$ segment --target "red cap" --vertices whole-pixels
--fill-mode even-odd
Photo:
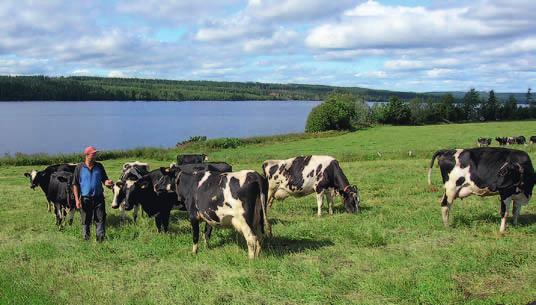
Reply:
[[[97,150],[92,146],[89,146],[85,148],[83,153],[85,154],[83,155],[90,155],[95,153],[99,151]]]

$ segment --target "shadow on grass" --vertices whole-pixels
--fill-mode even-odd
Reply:
[[[342,205],[338,204],[340,205],[335,205],[333,206],[333,210],[334,214],[343,213],[347,213],[346,208]],[[359,213],[370,211],[372,208],[373,207],[360,205],[359,208],[359,212],[355,213],[356,214],[361,214]],[[326,205],[325,204],[322,208],[322,215],[329,215],[328,211],[329,211]],[[316,207],[315,207],[311,209],[316,215],[317,209]]]
[[[334,244],[331,240],[325,239],[316,240],[297,238],[293,238],[277,236],[273,236],[272,238],[266,238],[263,242],[263,252],[268,255],[275,256],[279,257],[295,253],[303,252],[303,251],[320,249],[321,248],[334,245]]]
[[[469,215],[458,215],[454,216],[452,223],[453,227],[468,227],[474,224],[474,222],[482,222],[496,224],[500,224],[501,218],[498,213],[493,214],[489,213],[484,213],[473,216]],[[524,215],[522,211],[519,217],[517,226],[520,227],[530,226],[531,225],[536,224],[536,214],[525,214]],[[508,216],[507,220],[510,225],[512,224],[512,217]]]

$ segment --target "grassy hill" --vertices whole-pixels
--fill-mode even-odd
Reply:
[[[429,191],[426,184],[426,175],[432,152],[440,148],[471,147],[479,136],[536,135],[536,121],[401,127],[382,126],[367,130],[321,138],[290,138],[275,142],[250,144],[233,149],[210,151],[209,159],[230,162],[237,171],[245,168],[259,170],[263,159],[284,158],[302,154],[329,154],[341,159],[341,166],[351,182],[361,189],[362,208],[359,214],[347,214],[337,198],[334,215],[316,216],[316,202],[314,196],[275,202],[269,216],[273,224],[274,238],[265,241],[260,259],[249,262],[243,239],[233,231],[215,229],[209,250],[201,246],[198,256],[191,255],[191,231],[184,212],[173,211],[170,234],[157,234],[153,219],[141,217],[136,224],[120,225],[117,211],[110,209],[111,193],[106,189],[108,218],[107,239],[104,243],[84,242],[80,235],[79,213],[75,217],[75,224],[61,232],[55,228],[53,215],[46,212],[45,198],[40,191],[31,191],[23,174],[30,166],[0,166],[0,304],[307,304],[525,304],[536,299],[536,205],[532,202],[522,210],[518,227],[509,226],[505,235],[499,234],[498,199],[493,197],[483,198],[474,197],[455,201],[451,216],[451,228],[445,229],[441,221],[439,201],[442,193]],[[123,159],[103,161],[110,177],[117,179]],[[169,160],[147,160],[153,168],[169,164]],[[434,185],[440,186],[440,171],[435,167],[433,175]],[[536,149],[531,146],[515,146],[529,152],[534,161]]]

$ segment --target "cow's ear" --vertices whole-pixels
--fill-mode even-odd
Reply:
[[[31,174],[29,173],[24,173],[24,176],[27,177],[31,177]]]

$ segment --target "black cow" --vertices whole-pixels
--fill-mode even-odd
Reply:
[[[179,201],[184,203],[188,212],[193,232],[193,245],[192,252],[197,254],[199,237],[199,222],[204,221],[211,226],[205,226],[205,241],[208,243],[212,226],[233,227],[244,236],[248,247],[248,257],[252,259],[258,257],[261,250],[261,239],[264,232],[263,222],[267,222],[266,207],[266,196],[267,184],[265,178],[254,171],[248,170],[224,173],[205,171],[196,172],[181,171],[177,176],[176,191]]]
[[[477,139],[477,143],[478,147],[486,147],[490,145],[491,144],[491,140],[493,139],[489,138],[482,138],[482,137]]]
[[[51,201],[48,195],[48,190],[50,182],[50,177],[54,172],[63,171],[69,172],[73,173],[76,166],[76,164],[55,164],[48,167],[41,171],[33,170],[29,173],[24,173],[25,176],[29,178],[30,182],[30,187],[35,190],[38,185],[44,193],[47,199],[47,209],[50,213],[54,207],[53,201]]]
[[[500,146],[504,146],[508,144],[508,138],[506,137],[496,137],[495,139],[499,144]]]
[[[358,212],[360,200],[358,187],[350,185],[337,160],[330,156],[303,156],[282,160],[268,160],[264,162],[262,166],[264,174],[268,180],[268,204],[270,207],[275,199],[282,200],[289,196],[300,197],[316,193],[317,205],[317,215],[321,217],[321,210],[323,203],[323,197],[326,196],[329,206],[329,213],[333,214],[332,206],[333,204],[333,198],[337,192],[342,196],[344,205],[348,213]]]
[[[136,161],[134,162],[129,162],[124,164],[121,175],[119,179],[115,184],[112,189],[113,193],[113,198],[111,206],[114,210],[115,209],[119,208],[120,212],[120,218],[123,223],[126,218],[124,206],[124,202],[127,186],[129,182],[138,180],[140,178],[144,175],[149,173],[150,169],[149,164]],[[135,204],[133,210],[133,219],[136,223],[138,213],[139,205]]]
[[[177,156],[177,165],[194,164],[203,163],[207,161],[208,161],[207,155],[203,154],[180,154],[178,155]]]
[[[536,136],[531,136],[529,139],[529,143],[531,144],[535,144],[536,142]]]
[[[170,171],[170,168],[161,167],[146,174],[136,180],[127,180],[124,185],[125,198],[124,201],[125,210],[131,210],[137,205],[141,205],[142,208],[150,217],[155,216],[155,223],[158,231],[168,232],[170,211],[177,202],[177,197],[176,193],[170,192],[157,192],[156,186],[161,179]]]
[[[65,171],[58,171],[51,174],[48,189],[47,198],[53,203],[56,217],[56,225],[62,228],[64,224],[64,220],[68,214],[68,224],[72,226],[74,213],[76,209],[74,194],[72,190],[73,173]]]
[[[513,201],[513,223],[516,224],[521,210],[521,206],[527,204],[531,197],[534,184],[534,170],[530,158],[526,152],[502,148],[489,148],[483,148],[440,150],[433,155],[428,174],[428,182],[431,186],[431,173],[434,162],[437,157],[443,181],[445,192],[441,200],[443,223],[448,227],[449,211],[453,202],[457,198],[464,198],[472,194],[483,196],[499,195],[501,204],[500,213],[502,219],[500,229],[501,233],[506,230],[506,220],[510,203]]]

